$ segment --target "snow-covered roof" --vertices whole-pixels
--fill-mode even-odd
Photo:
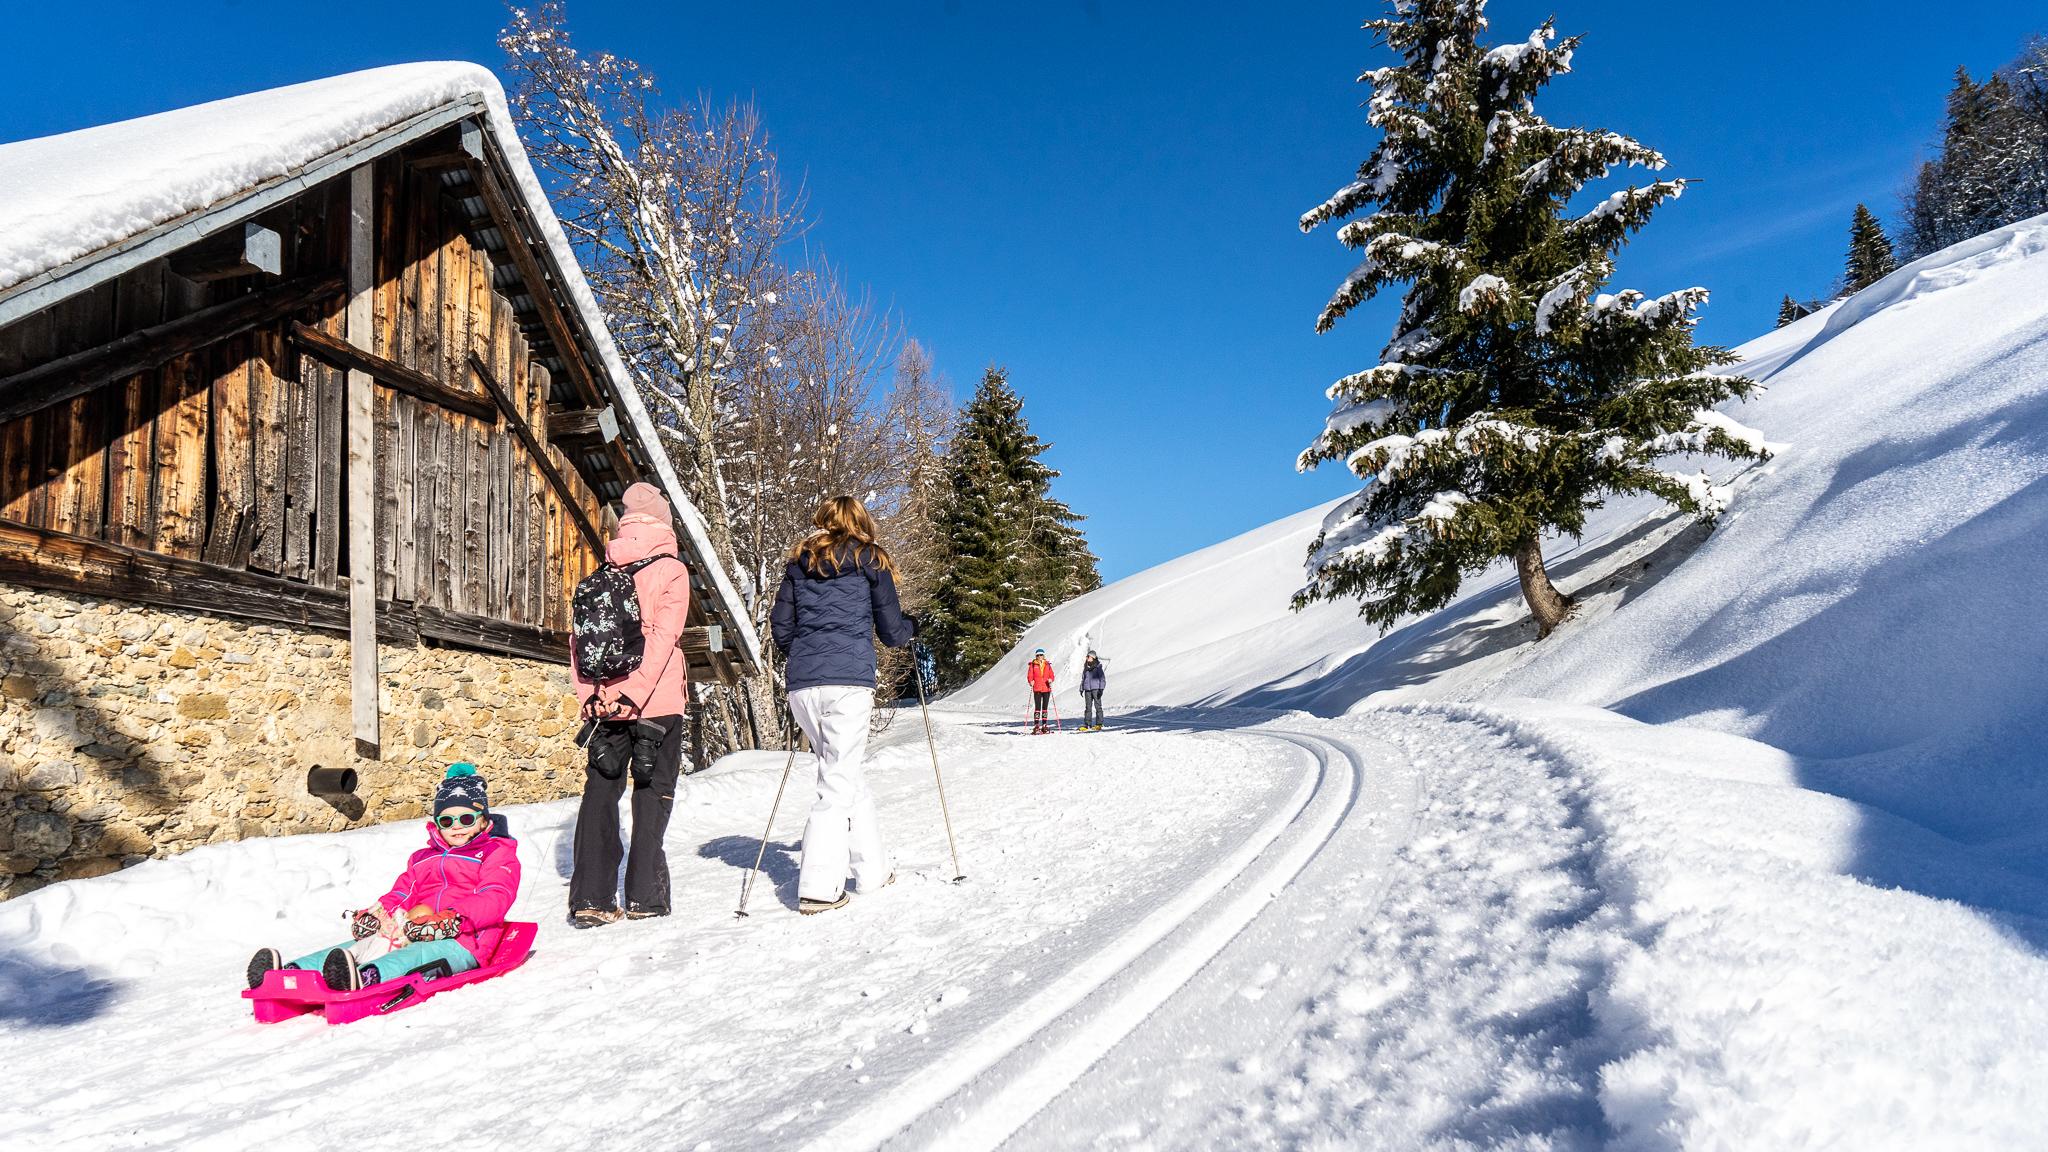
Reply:
[[[0,145],[0,324],[5,324],[245,218],[312,185],[461,119],[477,117],[505,159],[508,176],[542,238],[553,272],[602,362],[600,376],[674,506],[704,576],[722,602],[724,622],[748,662],[759,668],[763,658],[747,610],[711,546],[706,522],[681,486],[591,290],[519,140],[499,82],[487,68],[467,62],[425,62],[384,67],[258,92],[78,131]]]

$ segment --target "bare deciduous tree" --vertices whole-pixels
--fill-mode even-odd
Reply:
[[[921,531],[936,452],[951,416],[950,399],[931,377],[929,357],[912,344],[919,366],[877,395],[899,338],[893,321],[864,292],[850,293],[835,269],[821,260],[792,271],[783,254],[802,230],[802,194],[785,187],[758,111],[745,103],[664,106],[653,77],[629,59],[574,49],[561,0],[550,0],[530,12],[515,8],[500,38],[515,82],[509,100],[530,154],[671,456],[759,630],[764,633],[786,550],[809,529],[809,517],[822,496],[848,491],[870,503],[913,572],[929,571],[929,548]],[[762,675],[732,694],[699,689],[696,698],[712,751],[744,745],[750,711],[768,741],[779,706],[773,677]],[[905,577],[912,604],[924,577]]]

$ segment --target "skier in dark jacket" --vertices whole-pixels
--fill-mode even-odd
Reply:
[[[849,871],[858,890],[869,893],[894,879],[862,768],[877,677],[875,638],[892,648],[909,644],[916,632],[916,623],[901,612],[890,557],[877,541],[875,524],[859,500],[843,495],[826,499],[813,516],[817,530],[797,546],[787,564],[771,616],[773,638],[785,656],[785,675],[790,709],[818,756],[818,795],[805,829],[798,889],[800,913],[811,914],[845,905]]]
[[[1104,665],[1092,649],[1087,655],[1081,675],[1081,689],[1084,700],[1084,714],[1081,731],[1102,731],[1102,695],[1106,688],[1106,677]]]

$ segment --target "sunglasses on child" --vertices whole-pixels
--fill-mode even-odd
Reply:
[[[466,828],[474,826],[477,821],[484,818],[481,814],[474,812],[465,812],[460,814],[444,814],[435,817],[435,822],[443,829],[450,829],[459,825]]]

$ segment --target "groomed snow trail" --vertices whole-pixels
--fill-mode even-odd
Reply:
[[[1226,862],[1172,896],[1129,932],[1068,973],[1044,994],[1007,1015],[932,1075],[872,1102],[810,1146],[820,1150],[888,1144],[953,1148],[990,1147],[1062,1091],[1103,1053],[1163,1003],[1248,924],[1342,830],[1357,808],[1366,774],[1363,756],[1354,748],[1318,736],[1266,729],[1232,734],[1306,752],[1316,766],[1290,805],[1284,806]],[[1233,731],[1250,723],[1210,719],[1200,712],[1119,724],[1119,732],[1132,729]]]
[[[677,901],[672,917],[577,933],[560,924],[573,802],[511,809],[526,875],[516,916],[542,921],[541,941],[525,969],[390,1017],[332,1029],[312,1019],[259,1027],[238,996],[240,967],[258,943],[304,950],[341,935],[341,911],[378,893],[423,834],[414,821],[346,833],[219,845],[98,879],[61,885],[0,906],[0,1052],[8,1069],[37,1068],[0,1099],[0,1144],[56,1149],[400,1147],[410,1141],[376,1102],[409,1098],[459,1065],[463,1092],[436,1097],[437,1122],[489,1142],[531,1147],[788,1148],[812,1142],[845,1118],[984,1051],[990,1028],[1052,996],[1177,899],[1241,872],[1248,844],[1272,839],[1305,801],[1314,764],[1296,745],[1226,730],[1145,731],[1033,739],[1013,725],[942,723],[939,740],[968,882],[953,886],[922,733],[911,712],[877,746],[872,768],[885,830],[898,857],[899,883],[825,917],[799,918],[792,909],[796,850],[811,786],[799,761],[748,920],[731,916],[743,867],[752,862],[781,757],[760,755],[687,782],[667,839]]]
[[[955,1149],[1303,1147],[1603,1146],[1611,1137],[1599,1108],[1599,1071],[1623,1045],[1598,1012],[1613,955],[1631,946],[1624,901],[1604,890],[1598,840],[1577,773],[1471,716],[1397,710],[1326,723],[1289,715],[1247,731],[1313,747],[1354,777],[1356,791],[1304,854],[1282,839],[1274,852],[1292,857],[1272,870],[1247,869],[1240,892],[1221,898],[1067,1014],[901,1133],[891,1146]]]
[[[1599,1070],[1627,1054],[1627,1023],[1601,1011],[1615,957],[1636,945],[1583,785],[1572,767],[1473,710],[1382,710],[1341,719],[1199,709],[1120,718],[1108,733],[1035,738],[983,714],[943,714],[939,735],[968,881],[954,886],[916,715],[878,742],[872,774],[902,879],[824,918],[793,914],[796,845],[811,785],[796,773],[748,920],[730,915],[782,758],[754,753],[689,782],[668,840],[678,902],[672,918],[576,933],[559,925],[573,803],[513,809],[528,877],[517,914],[544,923],[536,958],[521,971],[388,1018],[332,1029],[310,1019],[258,1027],[235,995],[239,965],[257,942],[303,948],[336,934],[339,910],[379,887],[420,834],[414,825],[220,846],[0,905],[0,1042],[9,1066],[38,1068],[0,1103],[3,1142],[50,1148],[382,1148],[406,1143],[379,1110],[349,1103],[402,1097],[458,1060],[466,1092],[436,1099],[441,1122],[520,1147],[861,1148],[1592,1147],[1614,1140],[1600,1107]]]

